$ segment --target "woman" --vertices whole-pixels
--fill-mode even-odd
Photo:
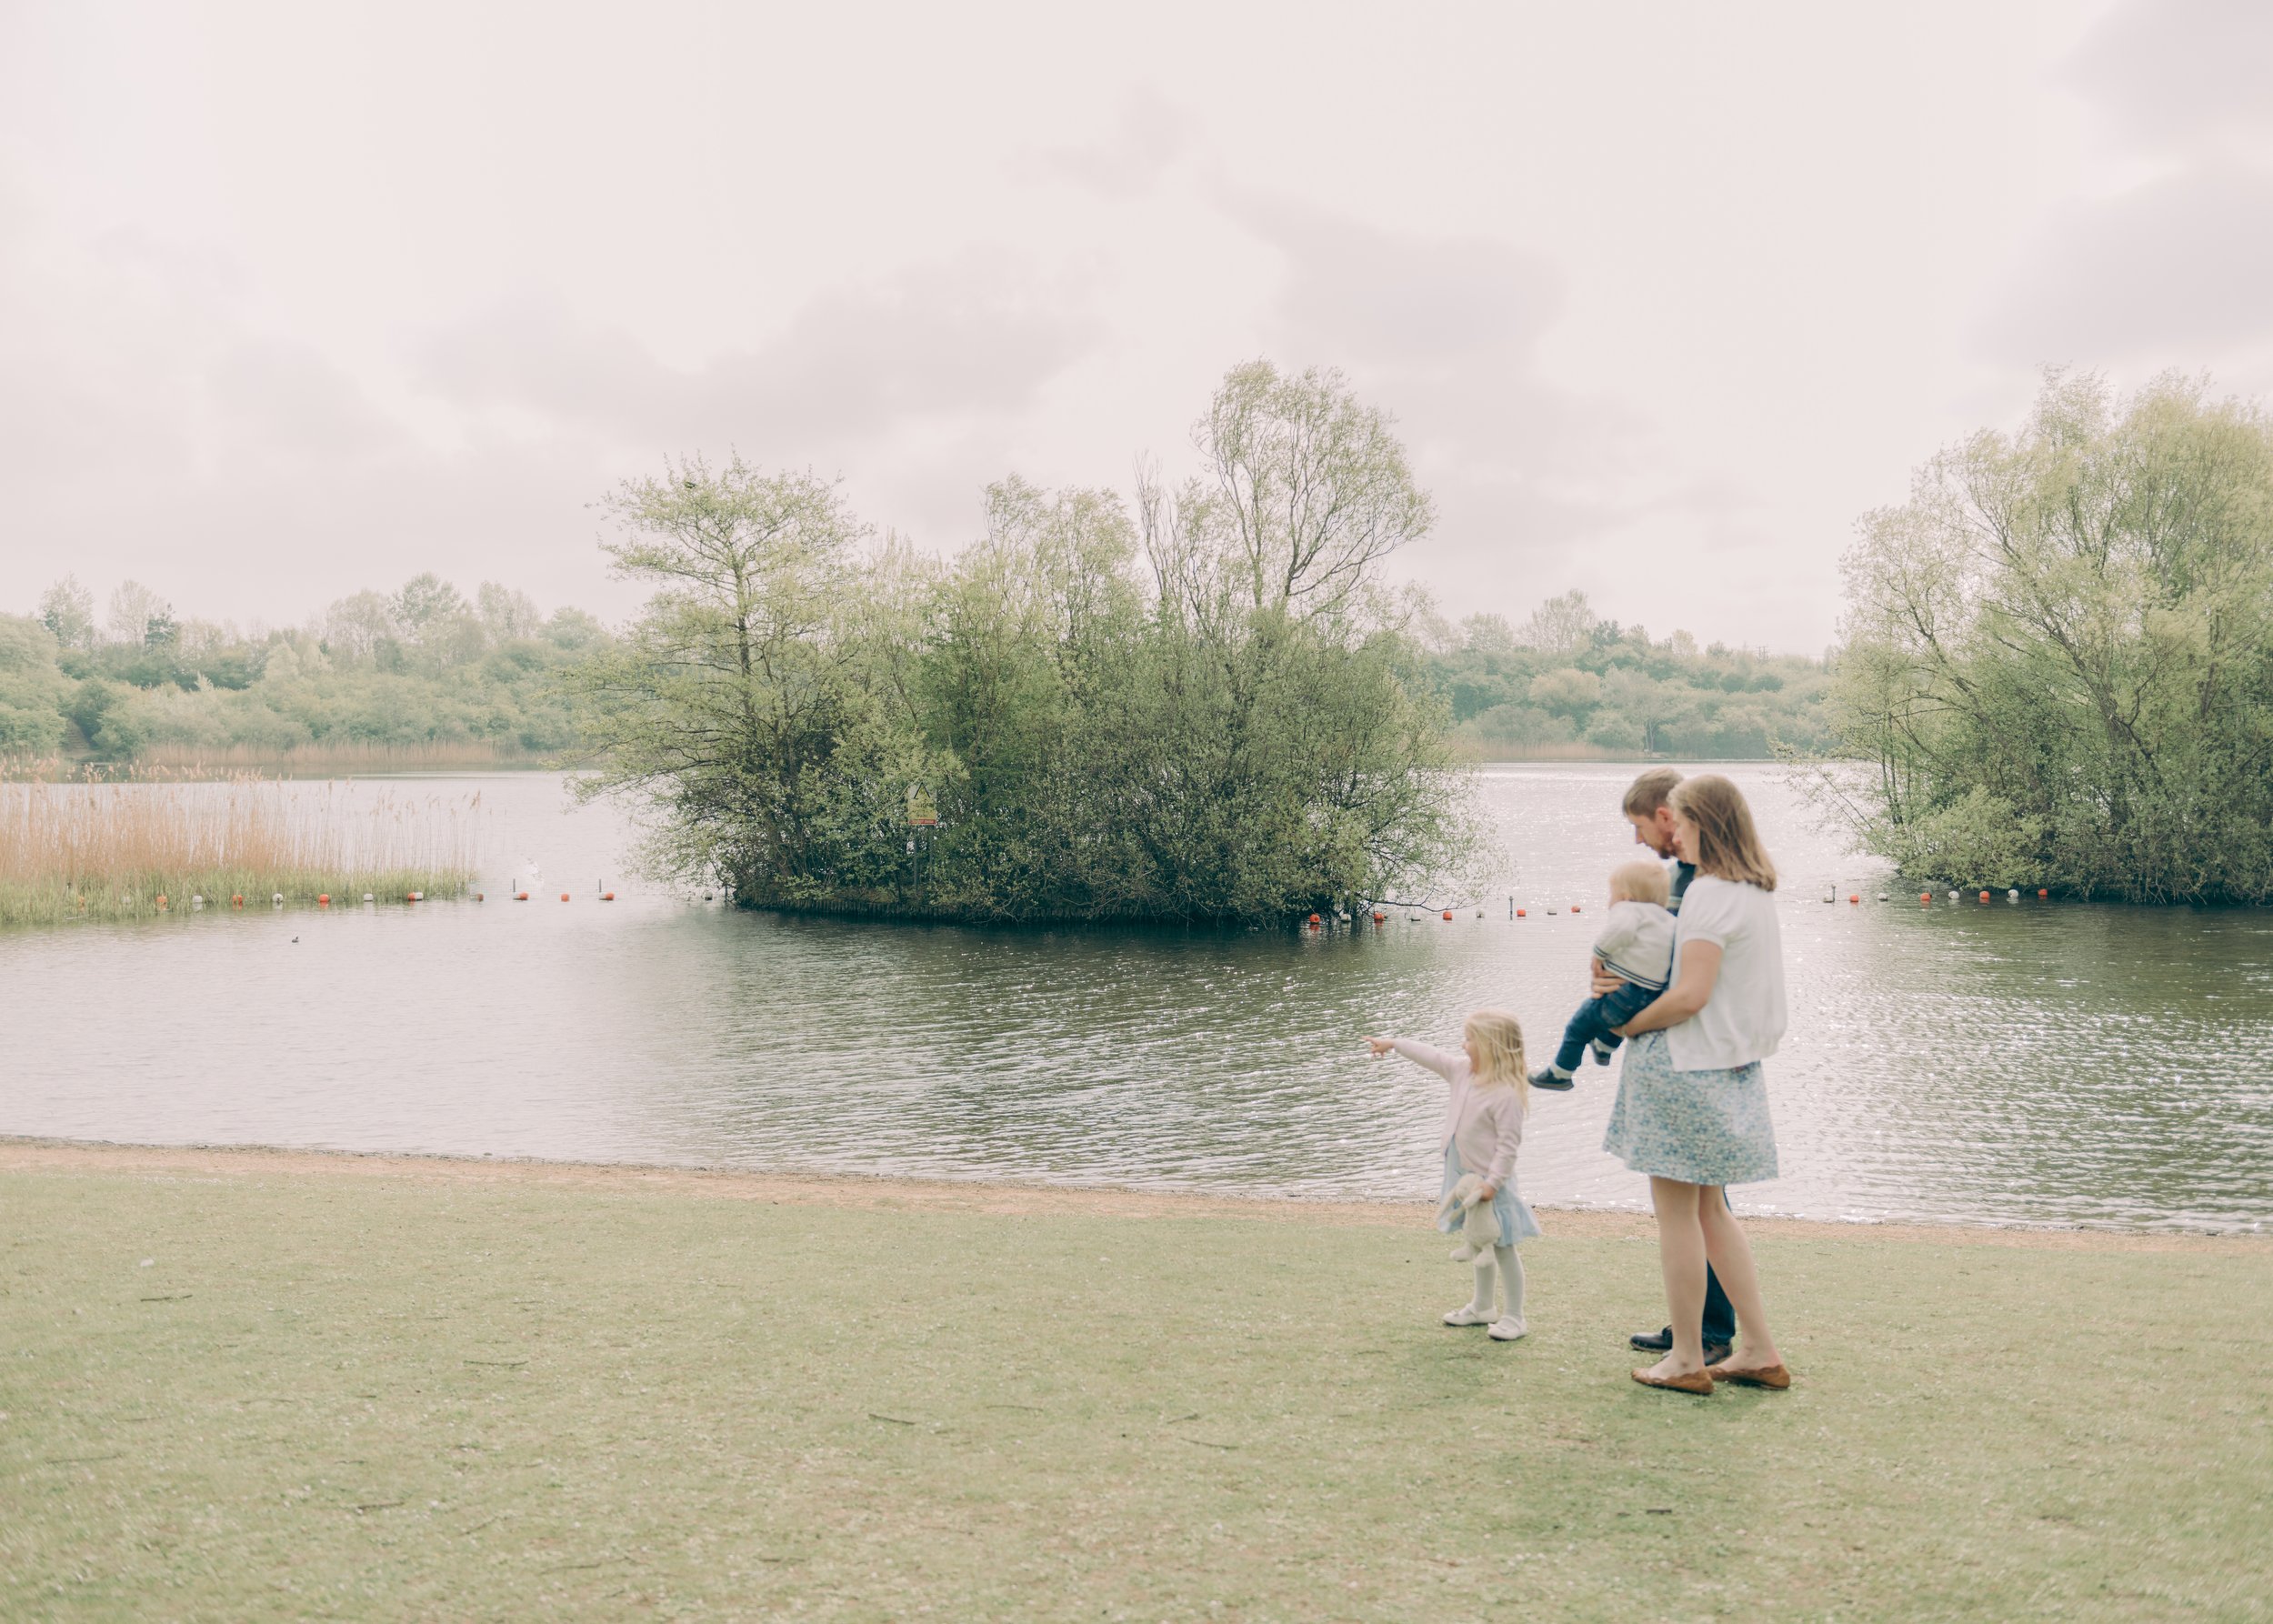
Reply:
[[[1787,1023],[1780,937],[1772,894],[1777,880],[1740,792],[1724,776],[1702,775],[1682,781],[1670,795],[1676,850],[1697,869],[1678,915],[1672,977],[1666,991],[1619,1030],[1629,1040],[1604,1148],[1650,1178],[1674,1345],[1665,1358],[1633,1378],[1647,1386],[1707,1396],[1718,1379],[1781,1389],[1791,1380],[1773,1341],[1748,1245],[1726,1202],[1724,1186],[1776,1177],[1776,1148],[1760,1061],[1775,1052]],[[1708,1260],[1736,1308],[1741,1348],[1707,1371],[1698,1330]]]

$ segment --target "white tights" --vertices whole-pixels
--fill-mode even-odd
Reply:
[[[1516,1247],[1501,1245],[1495,1248],[1493,1257],[1497,1263],[1497,1285],[1504,1289],[1507,1317],[1519,1318],[1524,1315],[1525,1275]],[[1479,1258],[1476,1265],[1476,1290],[1472,1306],[1476,1311],[1488,1313],[1492,1310],[1495,1294],[1495,1262]]]

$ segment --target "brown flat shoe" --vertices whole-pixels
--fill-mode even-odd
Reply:
[[[1635,1381],[1647,1387],[1683,1392],[1699,1396],[1709,1396],[1715,1391],[1715,1385],[1710,1373],[1700,1371],[1663,1378],[1653,1377],[1647,1369],[1634,1369],[1631,1374]]]
[[[1724,1363],[1709,1368],[1707,1374],[1715,1380],[1778,1390],[1787,1389],[1791,1384],[1791,1375],[1783,1364],[1744,1369]]]

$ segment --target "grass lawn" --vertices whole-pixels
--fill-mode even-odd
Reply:
[[[1436,1323],[1468,1284],[1417,1210],[1242,1208],[1232,1203],[292,1156],[77,1151],[0,1143],[0,1619],[706,1617],[1150,1619],[2273,1618],[2272,1248],[2257,1241],[2131,1240],[1759,1224],[1754,1234],[1797,1388],[1694,1399],[1636,1388],[1623,1334],[1661,1319],[1654,1245],[1637,1219],[1547,1213],[1549,1238],[1528,1248],[1531,1337],[1506,1348]]]

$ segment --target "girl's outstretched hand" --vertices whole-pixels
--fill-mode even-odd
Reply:
[[[1392,1038],[1368,1036],[1364,1040],[1369,1047],[1372,1058],[1377,1059],[1385,1057],[1393,1050],[1396,1039]]]

